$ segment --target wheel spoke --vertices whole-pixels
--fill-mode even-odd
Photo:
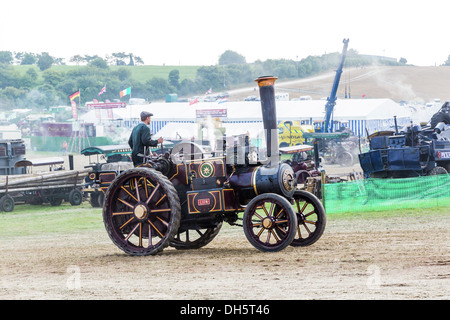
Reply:
[[[132,217],[119,228],[120,229],[122,229],[127,225],[133,220],[134,220],[135,217],[134,216]]]
[[[147,183],[147,179],[144,178],[143,181],[144,179],[144,187],[146,195],[147,199],[148,197],[148,192]]]
[[[136,198],[137,202],[140,202],[140,195],[139,191],[138,182],[137,178],[134,179],[135,183],[135,185],[137,200]]]
[[[127,211],[123,212],[113,212],[112,214],[113,216],[126,215],[132,214],[135,212],[130,211]]]
[[[138,228],[139,224],[136,224],[136,225],[128,235],[125,239],[125,241],[128,241],[131,236],[133,235],[137,228]]]
[[[302,239],[301,230],[300,229],[300,225],[298,225],[297,228],[298,234],[300,239]]]
[[[134,206],[130,204],[124,200],[119,198],[116,199],[118,200],[126,205],[131,208],[134,209]]]
[[[309,235],[312,233],[311,231],[305,223],[303,223],[304,228],[305,228]]]
[[[155,217],[160,221],[167,227],[169,227],[169,223],[165,221],[161,218],[159,216]]]
[[[138,202],[138,199],[135,197],[127,190],[126,189],[124,186],[121,186],[122,191],[123,190],[137,202]]]
[[[149,241],[148,246],[147,248],[151,248],[149,247],[153,246],[152,241],[152,227],[149,223],[149,227],[148,230],[149,228],[148,232],[149,230],[148,241]]]
[[[146,201],[145,203],[148,205],[148,204],[156,192],[160,186],[159,182],[156,187],[155,187],[153,191]]]
[[[307,217],[311,215],[311,214],[315,214],[316,213],[314,209],[313,211],[307,214],[305,214],[305,217]]]
[[[254,215],[256,216],[261,220],[263,220],[263,216],[262,218],[255,210]]]
[[[271,232],[269,229],[268,234],[266,241],[266,244],[270,244],[270,240]]]
[[[272,201],[271,206],[269,210],[269,214],[270,212],[269,216],[273,216],[274,209],[275,207],[275,202],[274,204]]]
[[[150,210],[150,213],[154,213],[165,212],[169,212],[172,210],[169,208],[167,209],[158,209]]]
[[[270,230],[270,232],[274,237],[277,243],[278,242],[281,240],[277,237],[277,236],[275,232],[272,230]]]
[[[300,211],[300,213],[304,213],[303,212],[306,208],[308,206],[308,202],[306,200],[305,203]]]
[[[282,208],[278,213],[275,218],[278,218],[284,210],[284,208]]]
[[[155,203],[155,206],[158,206],[161,201],[166,197],[166,194],[165,194],[157,201],[159,202]]]
[[[261,229],[257,235],[258,239],[259,237],[260,239],[261,235],[265,229],[263,228],[261,228]]]
[[[156,231],[160,236],[162,239],[164,236],[156,226],[149,220],[147,220],[149,223]]]
[[[139,247],[143,247],[142,242],[142,223],[139,223]]]

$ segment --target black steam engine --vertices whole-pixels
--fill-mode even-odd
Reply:
[[[308,246],[316,242],[321,236],[325,227],[325,211],[320,201],[312,194],[305,191],[297,190],[292,167],[285,163],[281,163],[279,159],[276,111],[274,89],[275,77],[263,77],[257,79],[260,90],[262,111],[266,142],[266,155],[263,159],[250,146],[248,137],[244,135],[225,138],[217,142],[219,146],[213,153],[204,152],[201,147],[194,143],[186,142],[178,144],[169,152],[156,156],[148,156],[146,163],[140,167],[126,170],[113,181],[107,191],[103,212],[103,218],[106,229],[113,242],[121,249],[130,255],[149,255],[158,253],[169,245],[179,249],[196,249],[204,246],[213,240],[224,222],[243,227],[246,237],[253,246],[262,251],[278,251],[290,246]]]

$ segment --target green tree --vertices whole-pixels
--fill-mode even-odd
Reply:
[[[43,52],[38,58],[37,64],[41,71],[43,71],[50,68],[52,65],[54,60],[53,59],[47,52]]]
[[[126,65],[125,59],[128,57],[129,57],[129,55],[124,53],[125,52],[120,52],[116,53],[112,53],[113,61],[114,59],[115,64],[119,66],[123,66]]]
[[[12,52],[8,51],[0,51],[0,63],[9,64],[11,64],[13,60],[13,56]]]
[[[30,53],[25,53],[22,58],[20,64],[23,65],[32,65],[36,63],[36,58],[34,54]]]
[[[72,56],[69,61],[72,62],[76,63],[76,65],[80,65],[78,64],[85,62],[85,59],[80,55],[74,55],[76,56]]]
[[[46,69],[42,74],[43,79],[45,84],[49,84],[54,87],[56,87],[59,83],[63,81],[65,77],[65,73],[60,71],[55,71],[50,69]]]
[[[180,84],[179,85],[180,74],[178,69],[173,69],[175,70],[171,70],[168,76],[168,78],[169,84],[176,88],[179,88]]]
[[[231,50],[226,50],[219,58],[219,62],[218,60],[219,65],[241,64],[245,64],[247,62],[246,61],[245,57],[240,54],[236,52]]]
[[[36,81],[38,79],[38,75],[36,71],[33,67],[30,67],[26,72],[26,74],[31,80]]]
[[[218,89],[222,89],[227,84],[225,83],[226,77],[225,70],[223,67],[219,68],[218,66],[204,66],[197,69],[196,81],[199,89],[202,90],[206,90],[209,88]]]
[[[115,72],[114,70],[113,75],[119,79],[121,81],[125,81],[131,78],[132,74],[130,70],[124,67],[120,67],[122,68],[118,68]]]
[[[90,61],[88,65],[91,66],[93,66],[102,69],[107,69],[109,68],[107,63],[106,60],[103,59],[99,57],[96,58]]]

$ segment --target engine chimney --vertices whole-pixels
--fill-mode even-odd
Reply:
[[[279,161],[278,136],[277,124],[276,109],[275,99],[274,84],[278,77],[268,76],[263,76],[265,77],[260,77],[255,80],[258,84],[259,88],[262,112],[263,122],[264,127],[267,146],[267,156],[270,162],[269,161],[270,166],[276,165]]]

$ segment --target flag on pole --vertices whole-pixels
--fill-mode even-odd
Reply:
[[[189,101],[189,105],[194,105],[192,104],[198,103],[198,99],[196,98],[194,99],[193,99]]]
[[[222,99],[218,100],[218,104],[224,103],[227,102],[227,98],[223,97],[225,98],[220,98]]]
[[[75,98],[80,97],[80,90],[76,91],[78,92],[75,92],[69,96],[70,101],[73,101]]]
[[[77,112],[77,106],[75,101],[71,101],[72,111],[72,113],[73,119],[77,120],[78,119]]]
[[[131,87],[128,87],[127,89],[120,91],[120,98],[124,97],[123,96],[131,94]]]
[[[98,94],[98,96],[102,95],[105,91],[106,93],[106,85],[105,85]]]

